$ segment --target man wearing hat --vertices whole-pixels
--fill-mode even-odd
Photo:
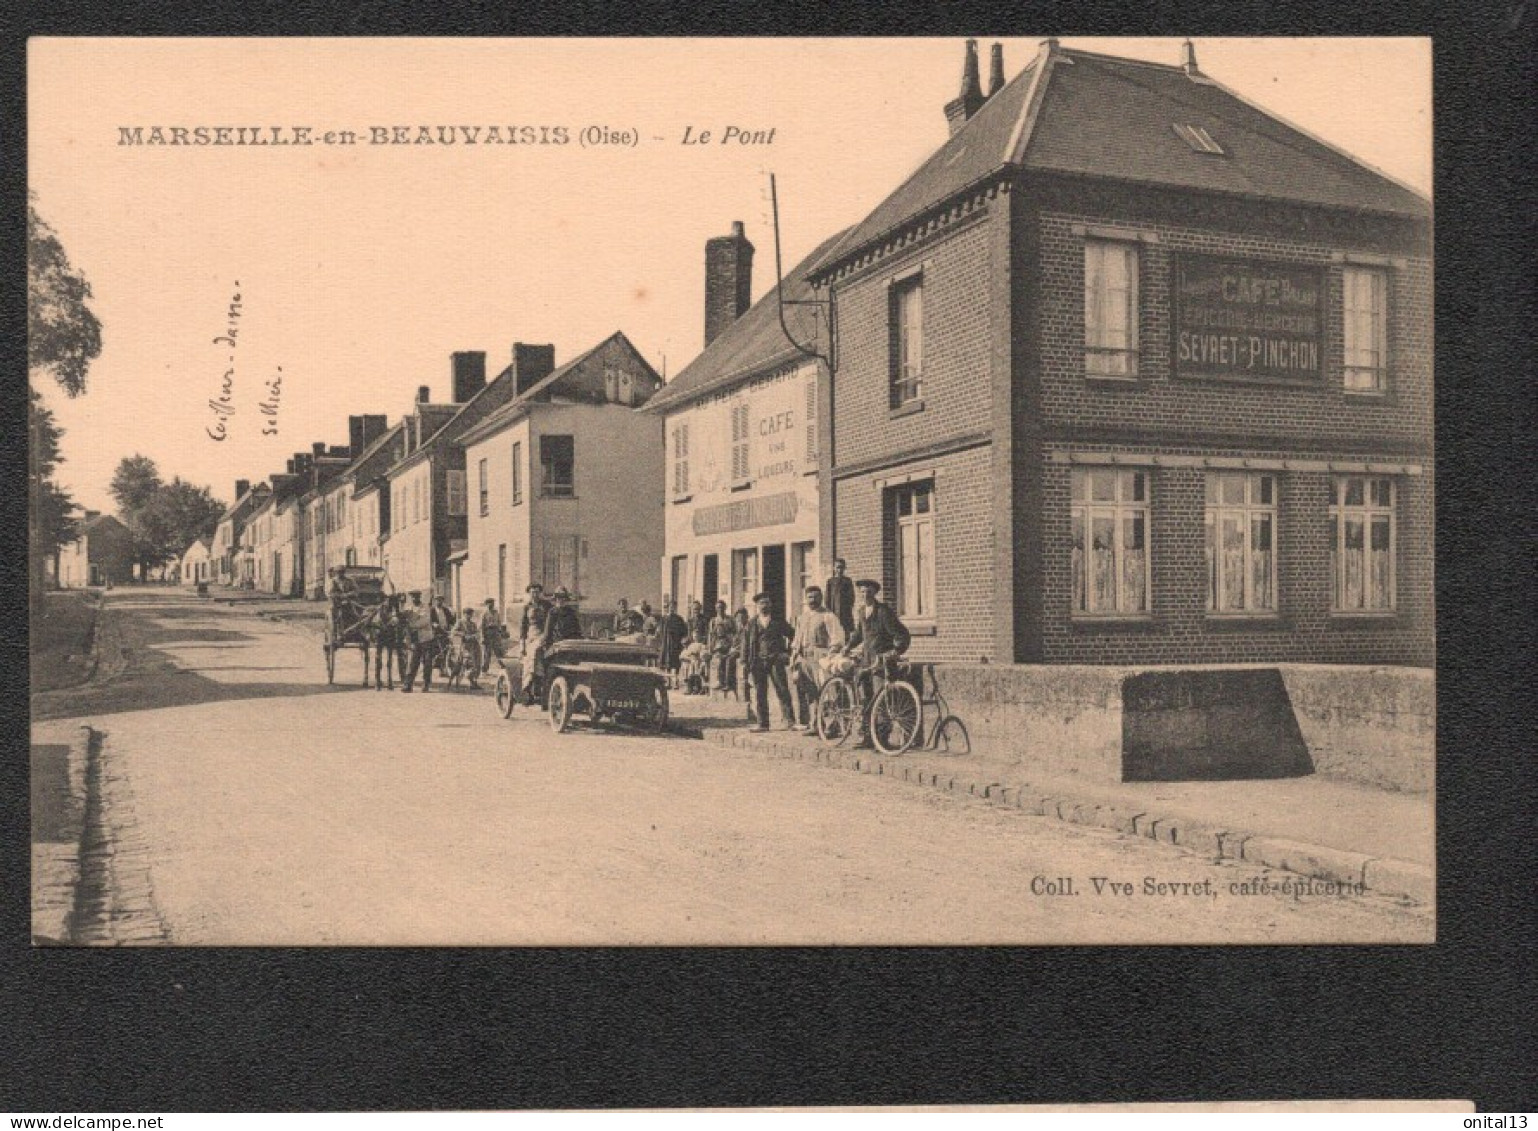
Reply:
[[[753,685],[757,721],[754,730],[768,731],[768,684],[772,682],[780,705],[782,718],[787,729],[795,728],[795,718],[787,680],[786,668],[789,661],[792,632],[790,625],[774,613],[772,597],[764,591],[754,597],[757,612],[748,622],[743,634],[742,655]]]
[[[813,730],[813,714],[821,679],[820,660],[843,645],[846,636],[843,626],[833,613],[823,607],[823,594],[819,587],[814,585],[807,588],[804,595],[805,606],[795,621],[791,653],[795,669],[791,675],[800,716],[800,729]]]
[[[658,622],[657,641],[660,668],[667,673],[670,686],[676,687],[682,652],[689,641],[689,625],[675,610],[672,596],[663,596],[662,601],[662,613]]]
[[[488,597],[484,600],[480,620],[480,629],[482,645],[482,672],[488,672],[495,657],[501,656],[505,649],[506,626],[496,606],[495,598]]]
[[[839,621],[846,637],[853,629],[853,612],[856,601],[855,588],[851,579],[847,575],[845,558],[836,558],[833,563],[833,574],[827,579],[824,592],[827,608]]]
[[[911,642],[910,633],[892,609],[878,598],[881,586],[875,579],[863,579],[855,582],[861,598],[854,614],[855,626],[844,649],[846,654],[855,656],[861,669],[857,677],[868,692],[866,703],[872,703],[883,686],[879,660],[901,656],[906,652]],[[860,745],[869,745],[868,735],[862,733]]]
[[[584,638],[580,620],[570,592],[564,587],[559,587],[551,595],[552,604],[545,619],[543,631],[531,649],[531,655],[525,664],[524,687],[526,696],[532,683],[535,672],[542,670],[545,657],[551,647],[564,640]]]
[[[402,688],[403,692],[413,692],[418,672],[422,673],[423,693],[429,692],[431,687],[433,635],[428,619],[428,612],[422,605],[420,589],[409,592],[409,604],[401,612],[402,635],[404,643],[410,648],[409,666],[405,673]]]

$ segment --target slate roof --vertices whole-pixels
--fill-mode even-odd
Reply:
[[[642,411],[674,409],[733,384],[806,357],[786,340],[779,318],[779,303],[773,288],[727,328],[643,406]],[[809,272],[847,233],[839,232],[825,240],[784,276],[785,321],[796,341],[815,348],[820,330],[824,331],[815,307],[787,305],[792,301],[812,300],[814,293],[807,279]]]
[[[539,399],[543,394],[554,391],[564,378],[580,369],[586,362],[612,342],[619,340],[651,371],[651,367],[622,331],[617,331],[562,365],[558,366],[548,375],[506,404],[500,407],[472,426],[465,429],[459,439],[466,444],[477,442],[511,423],[522,415],[530,403]]]
[[[931,209],[1009,169],[1033,170],[1301,203],[1351,211],[1363,210],[1424,218],[1432,214],[1429,200],[1331,145],[1257,107],[1203,73],[1187,74],[1181,67],[1126,59],[1053,45],[995,94],[900,186],[810,269],[815,276]],[[1201,126],[1226,150],[1222,156],[1197,152],[1175,132],[1175,125]]]

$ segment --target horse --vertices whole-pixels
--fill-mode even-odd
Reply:
[[[394,690],[397,669],[404,682],[407,660],[403,652],[404,642],[399,615],[400,595],[391,595],[371,619],[367,640],[372,645],[373,655],[374,685],[376,690],[385,689]],[[366,643],[365,664],[368,656]]]

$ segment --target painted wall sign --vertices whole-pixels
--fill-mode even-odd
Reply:
[[[1322,269],[1309,266],[1196,255],[1176,256],[1175,367],[1177,374],[1269,378],[1312,379],[1320,377],[1324,283]]]
[[[750,498],[697,509],[691,517],[693,533],[697,536],[719,534],[792,522],[797,514],[798,500],[795,492]]]

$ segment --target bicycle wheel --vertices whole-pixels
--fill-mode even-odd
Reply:
[[[890,679],[875,699],[871,711],[871,729],[873,742],[877,749],[888,755],[900,754],[911,748],[920,733],[922,718],[922,707],[917,694],[908,683]]]
[[[834,676],[824,684],[818,697],[816,708],[816,725],[819,736],[826,742],[836,745],[843,745],[859,729],[860,711],[853,686],[842,677]]]

